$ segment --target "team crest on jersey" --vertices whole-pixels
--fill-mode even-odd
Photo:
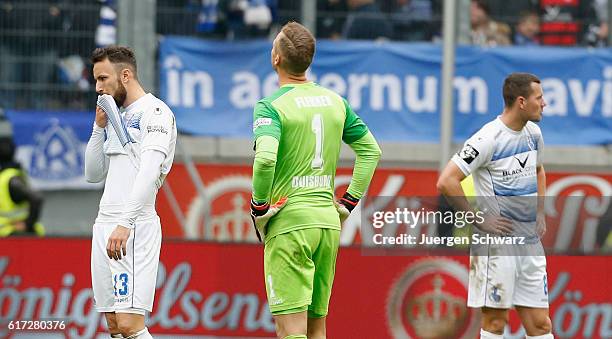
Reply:
[[[258,127],[263,126],[271,125],[272,123],[272,119],[270,118],[257,118],[253,124],[253,131],[255,131]]]
[[[468,144],[466,144],[462,150],[458,153],[459,157],[464,160],[467,164],[470,164],[479,154],[479,152],[472,146]]]

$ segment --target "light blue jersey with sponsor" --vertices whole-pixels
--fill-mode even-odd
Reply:
[[[466,141],[462,150],[453,156],[452,160],[462,171],[466,176],[472,173],[479,210],[486,211],[512,219],[516,227],[515,235],[525,235],[531,237],[535,236],[535,225],[537,210],[537,173],[536,168],[541,165],[541,156],[544,145],[541,129],[534,122],[528,122],[521,131],[516,131],[509,128],[498,118],[488,123]]]

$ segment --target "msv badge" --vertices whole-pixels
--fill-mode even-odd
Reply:
[[[29,175],[34,179],[45,181],[61,181],[83,176],[84,167],[82,146],[71,127],[60,125],[58,119],[52,119],[50,123],[40,132],[34,135],[35,144],[31,154],[31,159],[29,169]]]

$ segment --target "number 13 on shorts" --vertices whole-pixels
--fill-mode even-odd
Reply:
[[[128,295],[129,277],[127,273],[120,273],[114,275],[113,278],[114,296],[120,298]]]

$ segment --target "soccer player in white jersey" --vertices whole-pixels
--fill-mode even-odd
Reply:
[[[161,243],[161,225],[155,209],[156,193],[170,170],[174,156],[177,132],[173,113],[163,102],[151,94],[144,91],[138,80],[136,61],[132,49],[120,46],[110,46],[96,49],[92,54],[93,72],[96,83],[96,93],[111,95],[118,107],[122,107],[121,120],[133,140],[132,149],[135,156],[130,157],[119,140],[105,113],[100,107],[96,107],[95,120],[91,137],[87,145],[85,157],[85,172],[88,182],[99,182],[106,179],[105,185],[93,231],[91,261],[92,284],[96,311],[104,313],[112,338],[152,338],[145,326],[145,312],[152,310]]]
[[[484,126],[465,142],[463,149],[454,155],[438,179],[437,188],[445,196],[456,210],[477,212],[468,204],[460,183],[466,176],[472,174],[474,181],[479,211],[486,213],[483,222],[475,225],[477,234],[496,236],[512,236],[519,241],[513,249],[522,255],[513,255],[497,245],[484,245],[482,255],[472,255],[470,259],[470,269],[468,295],[468,307],[482,308],[482,326],[480,338],[501,339],[512,307],[516,309],[529,339],[553,339],[549,314],[546,267],[546,261],[540,240],[545,230],[544,208],[542,199],[545,195],[546,180],[541,158],[544,145],[541,130],[534,122],[540,122],[545,104],[540,81],[535,75],[523,73],[512,73],[504,80],[503,91],[505,107],[502,114]],[[525,245],[520,245],[521,239],[525,239]]]

